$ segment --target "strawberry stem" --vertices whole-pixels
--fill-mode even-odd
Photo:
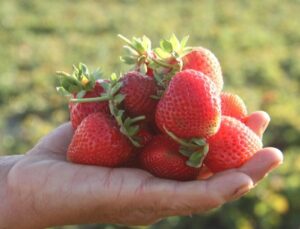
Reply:
[[[70,74],[63,71],[56,71],[56,74],[58,75],[70,77],[72,76]]]
[[[77,99],[79,98],[74,98],[70,99],[70,102],[80,103],[95,102],[107,101],[111,99],[111,97],[105,95],[105,96],[96,97],[90,98],[83,98]]]
[[[184,156],[188,157],[188,159],[186,162],[187,165],[191,167],[198,168],[203,164],[203,160],[204,160],[209,150],[209,146],[203,138],[192,138],[188,140],[182,139],[178,137],[164,126],[165,127],[163,127],[166,133],[175,141],[180,144],[180,147],[179,152]]]

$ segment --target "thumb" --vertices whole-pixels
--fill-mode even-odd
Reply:
[[[41,139],[38,143],[33,149],[37,149],[57,154],[65,154],[70,143],[72,139],[74,132],[70,122],[61,125],[50,133]]]

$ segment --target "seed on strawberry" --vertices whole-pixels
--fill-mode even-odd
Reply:
[[[192,69],[203,72],[206,75],[211,78],[211,79],[215,84],[218,91],[220,93],[223,87],[223,79],[221,67],[219,62],[215,55],[209,50],[205,48],[201,47],[196,47],[198,48],[194,48],[191,52],[182,57],[183,65],[183,70],[188,69]]]
[[[199,168],[194,168],[187,165],[186,162],[189,159],[179,153],[179,144],[173,141],[169,137],[162,135],[158,135],[153,137],[151,141],[147,144],[143,150],[140,155],[140,159],[141,167],[158,177],[163,178],[184,181],[190,180],[194,180],[197,176],[199,172]]]
[[[105,166],[112,167],[117,167],[123,164],[130,158],[133,151],[133,147],[129,141],[120,131],[114,120],[113,120],[106,114],[100,112],[96,113],[93,113],[87,116],[78,127],[75,132],[72,140],[70,144],[67,152],[67,156],[68,160],[75,163],[95,165]]]
[[[255,154],[258,150],[262,148],[262,143],[260,139],[250,128],[245,125],[240,121],[234,118],[227,116],[222,116],[221,126],[218,132],[214,135],[208,139],[209,146],[209,150],[207,155],[203,163],[214,173],[233,168],[237,168],[241,166]]]
[[[157,106],[155,117],[157,126],[164,132],[166,133],[166,129],[181,138],[206,138],[216,133],[219,127],[221,118],[221,103],[219,94],[212,80],[202,73],[194,70],[186,70],[176,74],[171,80],[167,89]]]
[[[226,116],[230,116],[240,120],[243,120],[247,115],[247,109],[245,104],[243,100],[237,95],[232,93],[226,92],[221,92],[221,105],[222,115]]]

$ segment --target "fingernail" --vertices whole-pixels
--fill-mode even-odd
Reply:
[[[267,115],[265,121],[261,126],[259,133],[260,133],[260,136],[262,136],[270,122],[270,117],[271,116]]]
[[[282,161],[278,161],[280,162],[276,162],[271,165],[269,169],[269,171],[270,171],[276,168],[282,164]]]
[[[244,195],[248,192],[250,191],[251,187],[248,185],[244,186],[243,186],[237,189],[233,195],[235,198],[239,198]]]

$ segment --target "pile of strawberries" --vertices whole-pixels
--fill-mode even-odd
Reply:
[[[158,177],[183,181],[196,179],[200,171],[204,168],[214,173],[228,169],[240,167],[244,163],[258,150],[263,146],[259,137],[243,123],[247,115],[247,110],[243,101],[238,95],[222,91],[223,85],[222,71],[218,60],[212,52],[202,47],[186,47],[188,36],[179,41],[174,34],[168,39],[161,40],[158,48],[152,48],[150,40],[146,37],[129,39],[119,35],[126,43],[125,48],[126,54],[120,58],[124,63],[132,65],[132,70],[119,76],[113,73],[109,79],[103,79],[99,70],[91,73],[84,63],[74,67],[73,73],[58,72],[60,79],[60,86],[57,91],[69,98],[70,119],[75,132],[67,152],[68,160],[75,163],[113,167],[133,167],[146,170]]]

